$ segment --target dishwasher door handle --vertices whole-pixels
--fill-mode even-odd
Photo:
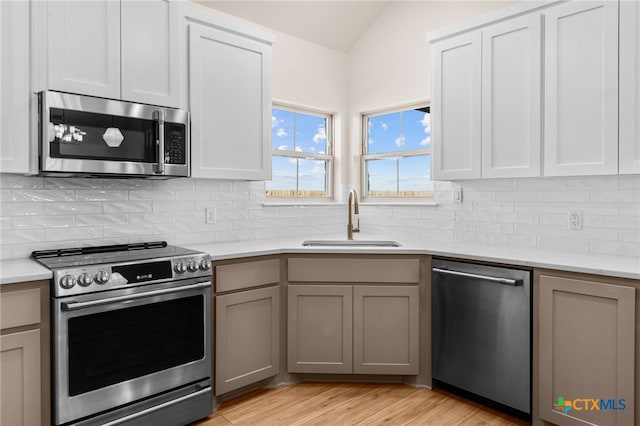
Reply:
[[[447,269],[435,268],[435,267],[431,270],[438,273],[449,275],[452,275],[470,278],[474,278],[489,281],[494,282],[505,285],[516,286],[522,285],[522,280],[518,279],[501,278],[497,277],[490,276],[451,270]]]

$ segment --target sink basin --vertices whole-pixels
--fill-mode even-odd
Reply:
[[[384,240],[307,240],[302,243],[303,246],[310,246],[308,247],[317,246],[330,246],[353,247],[399,247],[402,245],[396,241]]]

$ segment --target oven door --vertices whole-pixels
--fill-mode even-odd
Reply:
[[[189,112],[141,104],[49,91],[39,93],[40,159],[40,170],[42,174],[76,173],[93,175],[98,174],[161,176],[189,176]]]
[[[116,408],[129,403],[211,377],[211,283],[200,278],[170,283],[111,291],[96,294],[55,299],[53,303],[54,423],[58,425]]]

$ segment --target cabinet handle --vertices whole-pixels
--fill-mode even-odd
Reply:
[[[474,278],[489,281],[494,282],[505,285],[517,286],[522,285],[522,280],[518,279],[512,279],[489,276],[470,273],[438,268],[432,268],[432,271],[435,272],[448,275],[452,275],[470,278]]]

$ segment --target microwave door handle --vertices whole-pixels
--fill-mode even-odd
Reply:
[[[154,172],[157,174],[164,174],[165,159],[164,157],[165,153],[164,142],[164,110],[155,110],[154,113],[154,121],[156,122],[157,130],[157,138],[156,142],[157,156],[157,163],[154,167]]]

